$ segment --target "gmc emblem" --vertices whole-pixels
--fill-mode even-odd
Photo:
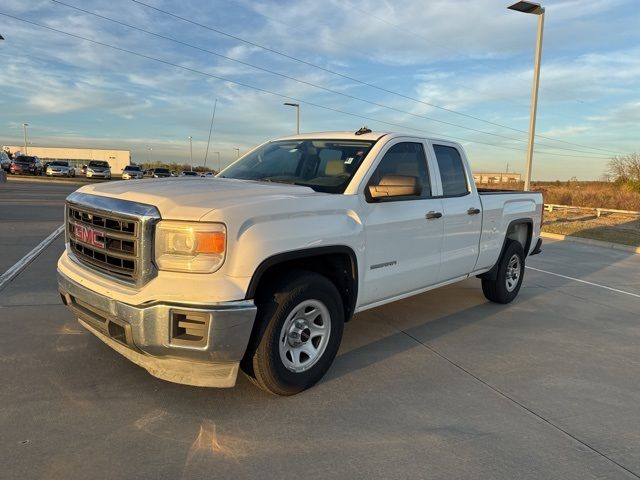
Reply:
[[[105,248],[105,243],[104,236],[99,232],[87,226],[83,225],[76,224],[72,224],[72,234],[75,239],[83,243],[99,248]]]

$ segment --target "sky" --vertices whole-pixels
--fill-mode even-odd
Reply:
[[[215,98],[217,103],[207,164],[216,167],[218,151],[224,166],[256,144],[295,132],[295,110],[282,102],[300,102],[301,132],[338,130],[355,131],[364,124],[375,131],[405,132],[416,136],[457,140],[465,147],[474,171],[524,171],[526,154],[537,16],[507,10],[508,0],[408,0],[401,2],[358,0],[139,0],[83,0],[1,0],[0,5],[0,88],[0,144],[23,144],[23,123],[28,123],[28,140],[32,145],[129,149],[134,162],[156,161],[190,163],[189,136],[193,137],[193,163],[203,164]],[[533,180],[601,179],[611,156],[640,151],[640,11],[637,0],[548,0],[542,4],[546,8]]]

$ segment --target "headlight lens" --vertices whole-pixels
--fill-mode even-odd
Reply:
[[[156,226],[155,245],[156,263],[161,270],[177,271],[199,273],[210,273],[218,270],[224,261],[226,249],[226,227],[219,223],[194,223],[174,221],[162,221]]]

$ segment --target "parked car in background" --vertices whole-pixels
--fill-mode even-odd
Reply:
[[[37,176],[43,174],[43,165],[38,157],[32,156],[21,155],[16,157],[12,162],[9,169],[10,173],[15,174],[29,174]]]
[[[152,170],[152,172],[151,176],[154,178],[163,178],[172,177],[171,172],[169,169],[165,168],[156,168]]]
[[[202,177],[212,177],[216,175],[212,172],[205,172],[200,175]]]
[[[0,151],[0,168],[8,172],[10,170],[11,160],[6,152],[2,151]]]
[[[197,173],[199,172],[191,171],[182,171],[179,176],[184,177],[197,177],[201,176]]]
[[[170,170],[170,173],[171,177],[177,177],[179,175],[177,171],[173,170]]]
[[[75,177],[75,167],[70,166],[68,161],[54,161],[47,164],[45,170],[47,176],[58,176]]]
[[[100,178],[111,179],[111,172],[110,165],[105,161],[90,161],[87,166],[86,171],[86,178]]]
[[[83,165],[82,165],[79,171],[80,174],[82,175],[86,175],[86,173],[87,165],[85,164]]]
[[[144,173],[141,167],[137,165],[127,165],[122,171],[122,180],[137,179],[143,179]]]

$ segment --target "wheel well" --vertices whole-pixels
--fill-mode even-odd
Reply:
[[[504,240],[503,245],[495,265],[488,271],[476,277],[479,277],[477,278],[494,280],[496,278],[497,268],[506,248],[508,240],[518,241],[523,247],[525,259],[528,255],[532,239],[533,227],[532,223],[530,219],[513,220],[507,228],[507,232]]]
[[[514,223],[510,224],[507,231],[506,238],[511,240],[518,241],[521,245],[525,253],[525,256],[527,256],[530,247],[532,234],[532,225],[527,222],[522,222],[520,223]]]
[[[269,258],[261,263],[252,278],[245,299],[253,299],[260,292],[264,285],[269,285],[276,277],[293,270],[303,270],[321,274],[330,280],[336,287],[343,301],[346,322],[353,316],[357,299],[358,283],[357,261],[354,253],[349,247],[320,247],[320,248],[280,254]]]

